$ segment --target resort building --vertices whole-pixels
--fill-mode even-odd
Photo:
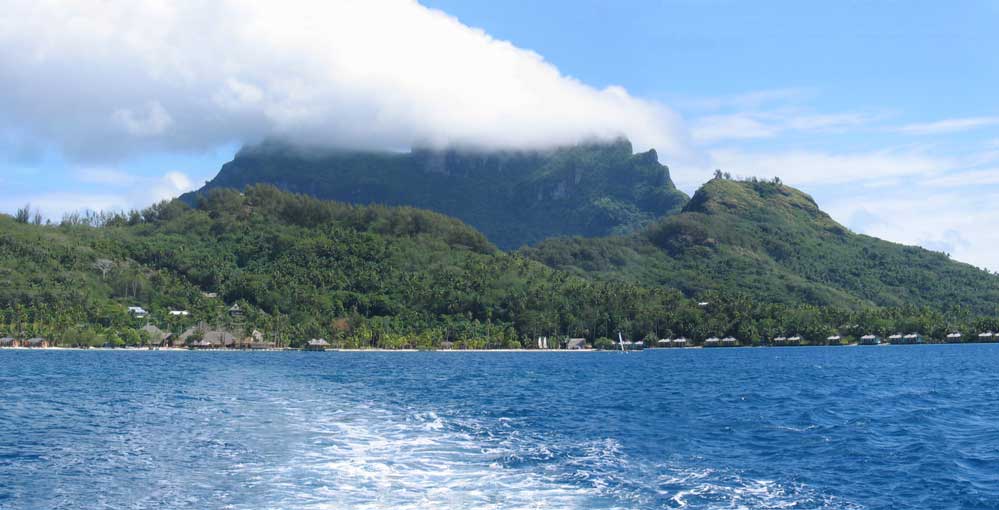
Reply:
[[[771,343],[775,346],[783,346],[787,344],[787,338],[782,336],[778,337],[776,337],[772,339]]]
[[[686,347],[688,343],[687,339],[683,337],[679,337],[681,338],[674,339],[671,344],[675,347]]]
[[[171,316],[188,316],[191,314],[186,310],[169,310],[168,313]]]
[[[727,337],[721,340],[721,345],[724,346],[729,347],[736,346],[738,345],[738,341],[736,338],[732,337]]]
[[[788,344],[791,345],[800,345],[802,341],[802,337],[795,335],[795,336],[788,338]]]
[[[143,318],[148,316],[148,312],[139,306],[128,306],[128,312],[132,315],[137,318]]]
[[[237,302],[228,309],[228,313],[231,317],[235,318],[243,316],[243,311],[239,306]]]
[[[28,340],[24,342],[24,347],[35,348],[45,348],[49,347],[49,343],[46,339],[39,337],[28,339]]]
[[[980,333],[978,336],[979,341],[982,342],[990,342],[994,341],[994,339],[995,335],[990,331],[988,332]]]
[[[921,344],[925,342],[924,336],[915,333],[911,333],[904,336],[902,342],[904,344]]]
[[[957,343],[961,342],[962,336],[963,335],[959,332],[956,332],[946,335],[946,341],[950,343]]]
[[[304,347],[305,350],[310,351],[325,351],[330,345],[328,341],[322,338],[318,339],[310,339]]]
[[[272,341],[267,341],[263,333],[257,330],[253,330],[248,340],[249,348],[256,350],[272,349],[276,348],[276,343]]]
[[[860,341],[860,345],[881,345],[881,338],[877,336],[872,334],[861,336]]]
[[[827,337],[827,344],[830,345],[841,345],[842,336],[838,335],[834,335],[832,336]]]
[[[180,335],[181,343],[195,349],[214,349],[233,348],[237,346],[238,341],[237,337],[228,331],[218,330],[204,330],[200,328],[191,328]],[[201,338],[197,341],[192,341],[197,332],[201,332]]]
[[[151,324],[148,324],[141,328],[149,337],[148,344],[152,346],[164,346],[172,335],[171,333],[162,330],[156,326]]]
[[[658,347],[662,348],[671,347],[672,343],[672,339],[660,339],[656,342]]]
[[[586,348],[586,343],[585,338],[570,338],[566,344],[566,349],[571,350],[582,350]]]
[[[705,340],[704,339],[703,346],[706,347],[716,347],[720,345],[720,339],[716,337],[711,337]]]
[[[889,343],[894,344],[899,344],[903,343],[903,335],[899,333],[895,333],[897,334],[890,335],[888,338]]]
[[[14,338],[10,337],[4,337],[0,339],[0,348],[7,348],[20,347],[21,343],[20,341]]]

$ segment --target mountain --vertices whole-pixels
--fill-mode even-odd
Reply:
[[[243,148],[197,195],[216,188],[242,189],[253,184],[271,184],[284,190],[311,195],[318,198],[358,204],[404,205],[436,211],[460,219],[479,230],[496,246],[508,250],[556,236],[604,236],[635,231],[661,217],[679,211],[689,198],[671,182],[668,168],[660,164],[655,150],[633,155],[630,141],[619,140],[606,143],[591,143],[540,151],[416,150],[406,153],[309,150],[275,142]],[[182,198],[193,206],[195,193]]]
[[[438,346],[446,340],[479,347],[515,347],[541,333],[585,329],[599,310],[657,302],[663,309],[682,297],[662,290],[590,282],[498,250],[479,232],[459,221],[433,212],[405,207],[356,206],[287,193],[263,184],[239,192],[226,189],[209,191],[194,209],[179,200],[158,205],[137,213],[69,221],[59,225],[31,225],[0,214],[0,334],[42,335],[70,344],[82,339],[132,336],[148,320],[175,333],[200,321],[233,328],[226,308],[237,302],[245,312],[245,329],[278,332],[295,345],[310,338],[326,337],[354,347]],[[141,306],[152,313],[148,319],[136,320],[125,311],[128,306]],[[610,336],[612,324],[602,322],[601,335]],[[168,310],[188,310],[191,316],[171,316]]]
[[[679,214],[666,217],[638,234],[594,239],[568,238],[549,240],[521,251],[522,255],[558,269],[589,278],[635,282],[681,289],[685,294],[740,292],[766,302],[788,303],[801,302],[827,306],[929,306],[941,309],[960,306],[977,313],[996,314],[999,297],[999,277],[950,259],[946,255],[911,246],[905,246],[853,233],[830,218],[809,195],[775,181],[739,181],[715,178],[699,189]]]
[[[851,234],[824,215],[807,196],[782,185],[715,180],[698,191],[682,213],[662,220],[641,233],[607,238],[551,240],[516,253],[501,252],[479,232],[460,221],[434,212],[405,207],[361,206],[325,201],[263,185],[250,186],[241,193],[226,189],[210,190],[194,209],[177,200],[127,214],[67,218],[61,225],[34,225],[0,214],[0,335],[44,336],[64,344],[134,341],[147,321],[175,334],[196,323],[275,335],[294,345],[319,336],[350,347],[439,347],[450,341],[473,348],[530,346],[538,336],[584,337],[592,342],[602,337],[686,336],[693,339],[727,335],[754,341],[777,334],[798,334],[821,342],[834,331],[854,335],[912,330],[940,340],[947,332],[999,329],[995,308],[998,278],[937,254]],[[142,306],[151,313],[147,319],[129,316],[127,306]],[[245,314],[236,321],[226,311],[237,303]],[[173,316],[168,310],[188,310],[189,316]]]

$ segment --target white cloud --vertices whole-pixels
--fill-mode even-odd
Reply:
[[[999,168],[990,168],[977,170],[951,173],[926,180],[923,184],[929,187],[939,187],[946,188],[987,185],[999,185]]]
[[[135,190],[139,196],[138,203],[144,203],[157,202],[174,198],[188,191],[192,191],[195,187],[190,178],[186,175],[180,172],[172,171],[157,179],[151,181],[144,191]]]
[[[986,127],[999,125],[999,117],[972,117],[968,118],[962,118],[948,119],[926,123],[918,123],[910,124],[897,128],[898,132],[915,135],[927,135],[960,132]]]
[[[47,218],[57,222],[65,213],[89,210],[94,211],[124,211],[144,208],[154,203],[174,198],[196,187],[185,173],[174,171],[168,172],[161,176],[151,177],[139,177],[121,170],[106,168],[84,168],[73,172],[78,183],[100,185],[101,191],[89,191],[78,188],[74,191],[50,191],[5,197],[6,209],[10,211],[26,203],[30,203],[34,209],[39,210]]]
[[[74,173],[78,182],[93,184],[99,184],[114,187],[120,187],[134,184],[138,178],[130,173],[118,169],[103,167],[87,167],[77,169]]]
[[[418,144],[462,144],[507,147],[525,147],[572,143],[586,138],[628,135],[639,149],[655,147],[668,158],[688,151],[683,128],[677,116],[664,106],[634,97],[618,86],[598,90],[565,75],[539,55],[464,25],[454,18],[410,0],[324,1],[221,0],[217,2],[135,2],[124,0],[10,0],[0,14],[0,80],[6,90],[0,96],[0,131],[15,130],[19,137],[49,142],[78,160],[102,161],[150,150],[188,151],[282,135],[307,143],[357,147],[400,148]]]
[[[173,120],[160,103],[154,100],[150,102],[137,112],[127,108],[118,109],[112,115],[112,119],[122,127],[128,134],[138,137],[154,136],[162,134],[173,124]]]
[[[691,128],[693,140],[698,143],[705,144],[721,141],[748,139],[771,138],[775,136],[782,130],[778,127],[768,124],[752,115],[748,114],[733,114],[731,115],[717,115],[698,118],[693,124]]]
[[[872,194],[852,193],[847,197],[828,203],[828,210],[834,218],[844,218],[847,226],[862,233],[903,244],[916,245],[950,254],[952,258],[980,267],[999,269],[999,252],[993,248],[999,245],[999,231],[993,227],[999,223],[999,208],[991,206],[999,200],[999,191],[974,192],[960,191],[931,193],[929,188],[920,188],[906,195],[885,196],[880,193]]]
[[[824,114],[805,113],[786,109],[762,112],[744,112],[722,115],[712,115],[697,118],[693,120],[691,129],[693,141],[700,144],[712,144],[716,142],[725,141],[772,138],[789,131],[838,132],[870,122],[874,117],[869,115],[854,113]]]
[[[857,185],[866,182],[874,183],[900,177],[927,177],[955,168],[958,163],[950,159],[928,155],[917,151],[891,150],[851,153],[838,153],[815,151],[749,152],[736,149],[727,148],[710,151],[712,166],[738,175],[763,177],[778,176],[785,182],[795,186],[850,183]]]

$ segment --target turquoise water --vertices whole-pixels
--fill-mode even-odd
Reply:
[[[999,508],[999,345],[672,350],[637,353],[321,353],[0,351],[0,509],[121,509],[561,508]]]

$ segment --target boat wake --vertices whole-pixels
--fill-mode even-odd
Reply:
[[[433,411],[387,408],[373,402],[347,404],[315,414],[308,406],[299,406],[304,415],[291,421],[304,424],[285,464],[267,462],[242,464],[240,477],[258,481],[256,498],[233,508],[259,508],[263,499],[267,507],[293,509],[412,509],[445,508],[504,509],[592,508],[613,509],[654,508],[859,508],[841,501],[823,497],[803,486],[748,478],[728,471],[713,469],[694,469],[676,460],[652,464],[630,458],[617,441],[608,438],[580,442],[552,433],[525,431],[509,418],[490,420],[442,416]]]

